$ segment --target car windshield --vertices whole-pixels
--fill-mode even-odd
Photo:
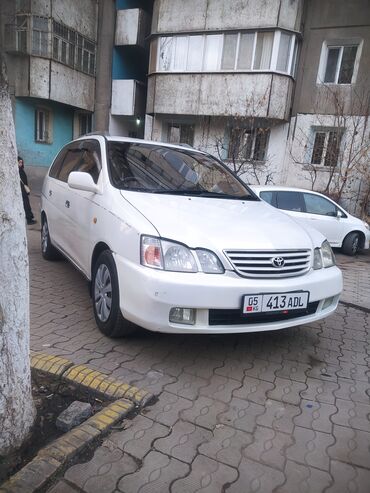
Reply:
[[[159,145],[130,142],[108,141],[107,150],[109,173],[113,186],[122,190],[165,194],[192,195],[249,200],[260,200],[219,162],[210,156],[188,149],[180,149],[167,147]]]

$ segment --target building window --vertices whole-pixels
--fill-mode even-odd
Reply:
[[[95,74],[95,56],[96,47],[95,43],[89,40],[80,34],[60,23],[53,21],[53,58],[80,71],[93,75]]]
[[[35,55],[47,57],[49,53],[49,23],[48,18],[44,17],[36,16],[32,16],[32,54]]]
[[[82,113],[78,113],[78,136],[84,135],[92,132],[92,115],[91,113],[87,113],[81,112]]]
[[[342,45],[338,44],[334,45],[329,45],[324,42],[321,59],[318,82],[337,84],[350,84],[355,82],[356,63],[359,55],[359,44],[352,44]]]
[[[172,123],[168,125],[168,129],[167,142],[175,144],[185,144],[193,146],[194,138],[194,125],[190,124],[180,124]]]
[[[51,128],[51,113],[48,109],[42,108],[37,108],[35,111],[35,141],[41,143],[51,143],[51,133],[52,135]]]
[[[259,71],[276,71],[288,74],[294,73],[295,57],[297,43],[295,35],[278,30],[273,31],[233,33],[179,36],[163,37],[159,38],[159,45],[157,65],[157,70],[165,72],[207,72],[248,70]],[[156,45],[152,53],[156,52]]]
[[[227,158],[233,161],[265,161],[267,158],[267,152],[270,133],[270,129],[266,128],[247,129],[239,128],[231,128],[230,135]]]
[[[330,130],[322,130],[314,131],[313,148],[311,158],[311,164],[332,167],[337,167],[341,142],[343,134],[343,129],[332,129]]]

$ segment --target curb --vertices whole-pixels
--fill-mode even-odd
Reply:
[[[75,385],[80,389],[112,402],[102,410],[40,450],[35,458],[0,486],[0,493],[33,493],[41,490],[49,484],[64,467],[66,463],[74,457],[96,439],[107,432],[111,427],[124,418],[136,407],[144,407],[154,398],[153,394],[119,380],[114,379],[86,365],[76,365],[69,359],[38,352],[31,352],[31,371],[52,377],[58,381]]]
[[[49,445],[40,450],[34,459],[27,464],[19,471],[0,487],[0,493],[32,493],[38,491],[49,483],[62,469],[64,465],[81,451],[94,440],[107,431],[116,423],[125,417],[134,407],[134,403],[121,399],[114,402],[81,424],[54,441]]]
[[[57,378],[62,382],[75,384],[83,390],[93,393],[106,400],[114,400],[123,398],[131,401],[136,405],[142,407],[148,404],[154,397],[154,395],[145,390],[131,385],[121,380],[114,379],[97,370],[95,370],[86,365],[76,365],[71,361],[63,357],[53,356],[46,353],[39,353],[31,352],[31,369]]]
[[[360,310],[365,312],[366,313],[370,313],[370,308],[365,307],[360,305],[355,304],[355,303],[343,301],[340,300],[339,303],[345,306],[346,306]]]

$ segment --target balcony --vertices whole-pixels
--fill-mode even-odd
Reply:
[[[135,80],[112,80],[112,97],[111,114],[115,116],[121,115],[122,116],[134,116],[143,115],[145,112],[145,84]]]
[[[117,13],[116,23],[115,42],[115,46],[139,46],[144,47],[146,37],[150,31],[150,17],[143,9],[126,9],[124,10],[118,10]]]
[[[147,113],[191,115],[226,116],[244,116],[260,118],[269,118],[283,121],[288,119],[292,93],[293,81],[290,76],[273,73],[254,73],[196,73],[189,74],[159,73],[151,75],[148,80]],[[181,94],[181,99],[177,96]]]

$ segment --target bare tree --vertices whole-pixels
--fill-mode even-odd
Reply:
[[[34,421],[35,412],[31,392],[29,352],[29,274],[25,222],[18,171],[14,124],[6,71],[5,56],[1,37],[4,15],[2,9],[6,2],[1,1],[0,6],[0,165],[0,456],[4,455],[16,448],[24,441]]]
[[[366,89],[359,89],[355,86],[348,88],[335,87],[323,84],[314,107],[316,132],[314,138],[311,130],[305,125],[295,129],[295,145],[289,150],[294,163],[301,164],[305,177],[310,183],[311,188],[330,196],[335,200],[346,205],[351,211],[364,216],[369,207],[369,195],[367,191],[370,185],[370,141],[369,137],[370,113],[370,90]],[[331,108],[331,115],[320,114],[322,107]],[[324,137],[325,129],[330,129],[328,136]]]

